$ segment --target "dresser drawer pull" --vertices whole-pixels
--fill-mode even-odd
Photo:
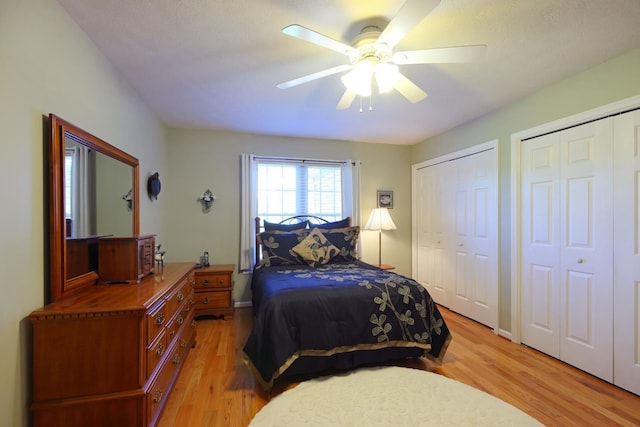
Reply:
[[[210,301],[208,297],[206,297],[202,299],[201,302],[201,303],[206,304],[208,304]]]
[[[179,354],[176,354],[173,359],[173,363],[177,365],[178,364],[179,364],[181,359]]]
[[[196,323],[195,318],[193,321],[192,319],[191,326],[193,328],[197,327],[196,326]]]
[[[192,278],[190,281],[190,285],[193,287],[195,287],[196,283],[195,278]]]
[[[153,399],[153,402],[157,404],[162,400],[162,396],[163,394],[162,390],[159,389],[155,391]]]
[[[157,348],[156,351],[157,356],[160,357],[164,354],[165,349],[163,344],[161,343],[160,343]]]
[[[202,282],[202,286],[208,286],[210,283],[208,279],[204,279]]]
[[[177,298],[178,302],[182,302],[184,299],[185,298],[183,293],[180,290],[177,295]]]
[[[218,280],[218,284],[220,285],[224,285],[225,283],[225,279],[221,278]]]
[[[191,298],[190,303],[192,306],[196,304],[196,302],[195,298]]]
[[[164,312],[160,312],[162,313],[159,313],[155,320],[155,324],[159,326],[159,325],[163,325],[165,320],[164,316]]]
[[[176,322],[180,327],[184,322],[184,318],[181,316],[179,316],[176,321]]]
[[[171,330],[169,334],[171,337],[175,336],[176,332],[175,330]]]
[[[187,344],[187,341],[184,339],[182,339],[180,345],[181,348],[185,348]]]

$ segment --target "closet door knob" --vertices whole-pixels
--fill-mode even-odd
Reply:
[[[578,265],[579,264],[585,263],[585,260],[582,258],[578,258],[577,261]]]

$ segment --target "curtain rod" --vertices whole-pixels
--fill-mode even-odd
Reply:
[[[355,166],[356,162],[347,160],[320,160],[310,159],[290,158],[266,157],[254,156],[254,160],[258,161],[269,162],[275,162],[273,163],[282,162],[300,163],[305,164],[305,163],[312,164],[343,164],[341,165],[352,163],[350,164]]]

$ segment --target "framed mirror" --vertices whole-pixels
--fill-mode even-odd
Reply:
[[[49,170],[49,247],[50,275],[49,302],[55,302],[97,283],[98,278],[97,269],[97,241],[102,236],[139,234],[139,164],[138,159],[55,115],[50,113],[50,135],[48,156]]]

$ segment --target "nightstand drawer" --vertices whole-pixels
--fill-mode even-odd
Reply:
[[[198,274],[196,278],[196,289],[217,288],[223,288],[231,286],[231,278],[229,274]]]
[[[217,308],[225,308],[231,306],[231,290],[227,291],[223,291],[201,292],[196,294],[196,311],[204,309]]]

